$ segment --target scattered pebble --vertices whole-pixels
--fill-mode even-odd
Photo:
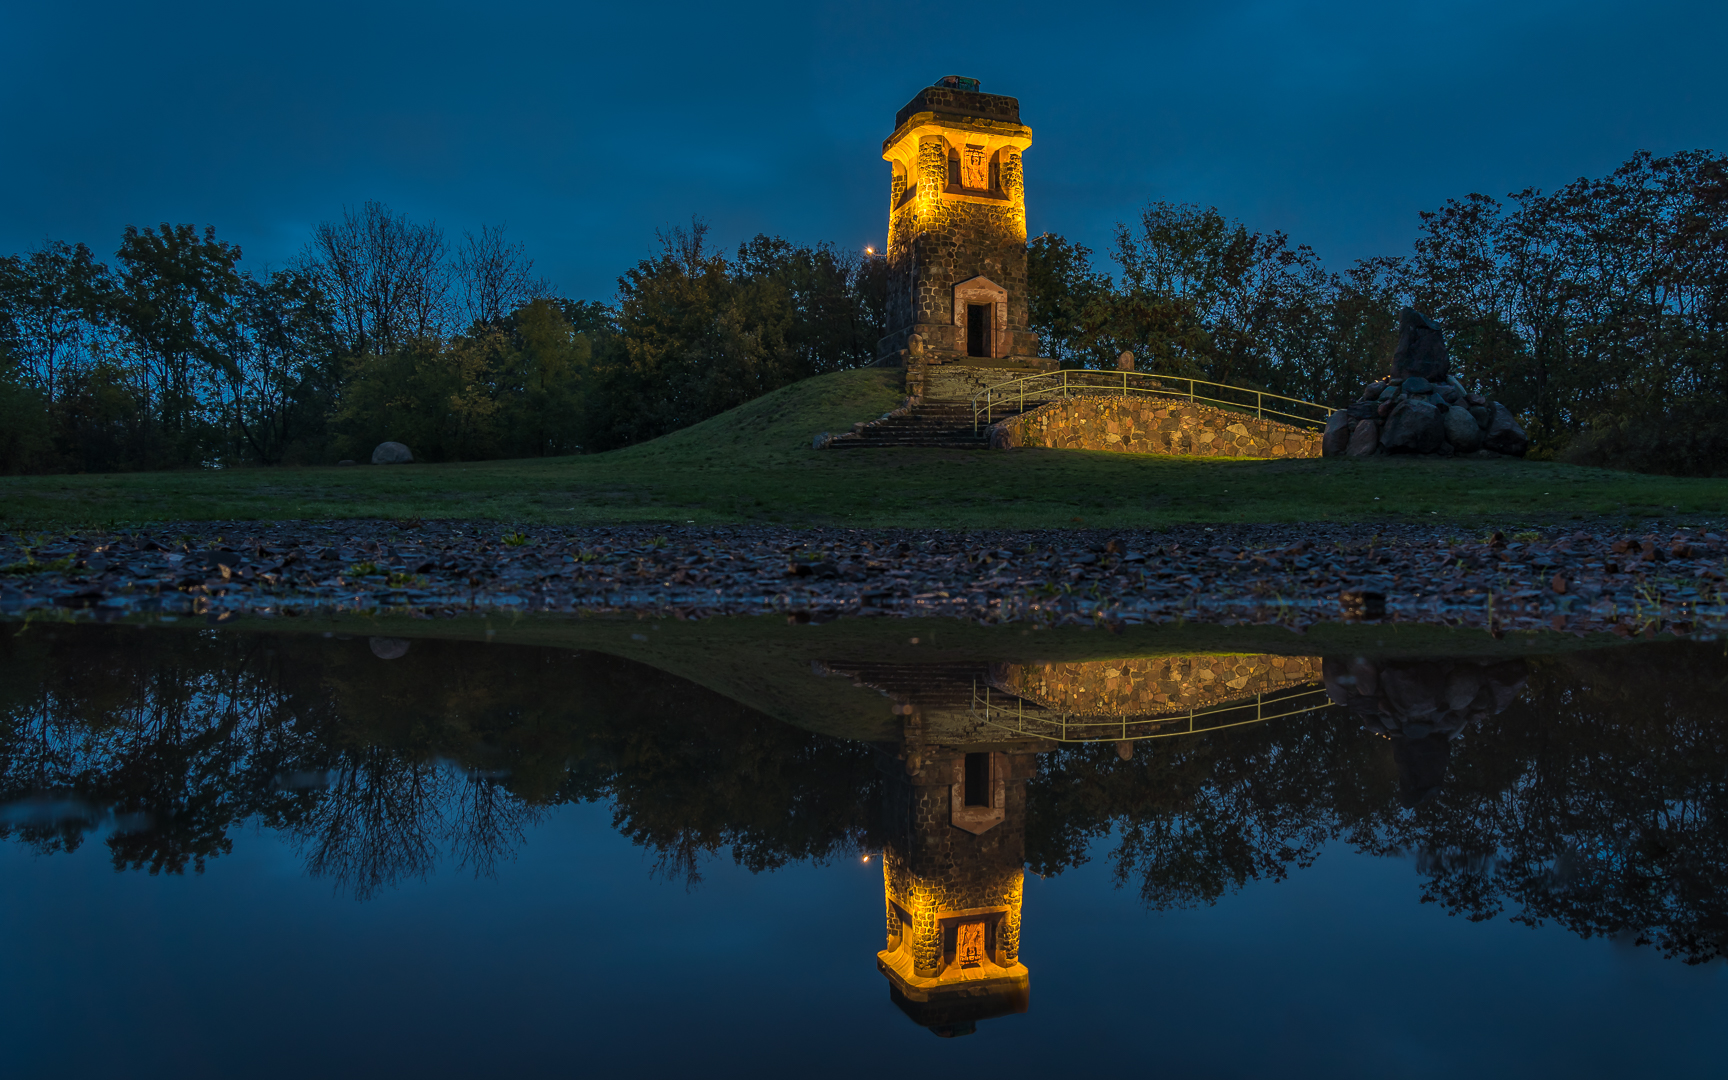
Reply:
[[[93,617],[294,616],[318,612],[406,612],[432,618],[475,612],[637,613],[681,617],[781,613],[805,623],[843,616],[949,616],[979,621],[1120,626],[1163,622],[1276,623],[1295,628],[1338,619],[1379,619],[1509,629],[1688,633],[1728,627],[1723,537],[1691,528],[1620,534],[1605,529],[1465,536],[1434,526],[1299,525],[1189,526],[1163,531],[862,530],[719,526],[502,527],[485,522],[321,522],[220,522],[0,539],[0,616],[59,610]]]

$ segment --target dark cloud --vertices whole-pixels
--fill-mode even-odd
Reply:
[[[1723,7],[1689,3],[1274,3],[998,4],[979,10],[910,3],[503,5],[310,3],[274,8],[210,3],[157,6],[109,3],[11,6],[0,19],[0,252],[66,237],[111,252],[124,225],[171,220],[213,224],[255,263],[279,263],[298,250],[311,224],[370,197],[456,230],[504,221],[553,280],[577,297],[610,298],[616,273],[649,250],[655,228],[701,213],[726,242],[760,231],[863,247],[885,233],[887,172],[878,155],[895,111],[921,84],[956,71],[982,78],[986,90],[1018,96],[1037,142],[1027,156],[1030,224],[1107,247],[1111,226],[1154,198],[1208,203],[1259,228],[1282,228],[1333,262],[1407,248],[1419,210],[1477,189],[1494,195],[1604,173],[1637,149],[1720,148],[1726,90],[1712,54],[1728,24]]]

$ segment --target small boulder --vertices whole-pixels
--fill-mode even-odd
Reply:
[[[1403,380],[1402,388],[1407,394],[1416,395],[1429,393],[1435,388],[1427,379],[1420,376],[1412,376]]]
[[[1350,419],[1355,420],[1367,419],[1378,415],[1379,403],[1375,400],[1362,400],[1351,405],[1345,411]]]
[[[371,460],[373,465],[412,463],[414,459],[408,447],[398,442],[388,441],[382,443],[374,450]]]
[[[1458,453],[1471,453],[1480,447],[1483,436],[1483,432],[1470,412],[1461,408],[1447,409],[1443,419],[1446,439]]]
[[[1449,359],[1442,331],[1426,316],[1412,308],[1406,307],[1400,312],[1400,330],[1392,365],[1392,376],[1395,381],[1415,376],[1431,381],[1443,381],[1449,373]]]
[[[1337,410],[1330,415],[1322,439],[1322,456],[1341,456],[1347,447],[1353,423],[1349,410]]]
[[[1494,414],[1483,441],[1483,445],[1486,449],[1502,454],[1522,457],[1528,448],[1528,437],[1511,412],[1502,403],[1494,402]]]
[[[1395,452],[1431,453],[1439,449],[1444,440],[1444,427],[1438,410],[1430,402],[1409,398],[1391,411],[1379,440],[1387,450]]]
[[[1346,455],[1354,457],[1372,455],[1377,452],[1379,439],[1378,429],[1374,420],[1362,420],[1356,424],[1346,448]]]
[[[354,466],[358,463],[351,459],[342,459],[336,463],[340,467]]]

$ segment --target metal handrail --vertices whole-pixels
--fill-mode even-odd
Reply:
[[[1273,417],[1305,427],[1323,428],[1334,409],[1322,404],[1206,380],[1123,371],[1113,372],[1084,369],[1065,369],[1017,378],[985,388],[972,396],[975,434],[979,429],[981,416],[983,424],[993,423],[993,408],[1000,402],[1018,399],[1018,412],[1024,412],[1027,397],[1052,399],[1090,393],[1144,394],[1220,406],[1237,412],[1251,409],[1257,418]],[[1203,395],[1197,389],[1202,386],[1254,397],[1253,404]],[[1306,415],[1269,406],[1269,402],[1285,403],[1306,410]],[[1164,383],[1187,385],[1185,390]]]
[[[1333,704],[1324,687],[1310,684],[1257,695],[1253,699],[1182,712],[1112,717],[1047,710],[1026,711],[1026,699],[1005,695],[1007,703],[993,699],[988,682],[981,688],[975,680],[970,715],[979,722],[1018,737],[1030,737],[1065,743],[1135,741],[1201,734],[1319,711]],[[1226,722],[1211,723],[1216,718]]]

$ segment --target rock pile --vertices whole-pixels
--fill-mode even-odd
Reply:
[[[1529,440],[1509,408],[1482,395],[1469,393],[1451,372],[1445,342],[1439,328],[1423,314],[1407,307],[1401,312],[1400,333],[1389,377],[1366,386],[1359,401],[1330,416],[1321,449],[1325,456],[1365,456],[1377,453],[1524,455]]]

